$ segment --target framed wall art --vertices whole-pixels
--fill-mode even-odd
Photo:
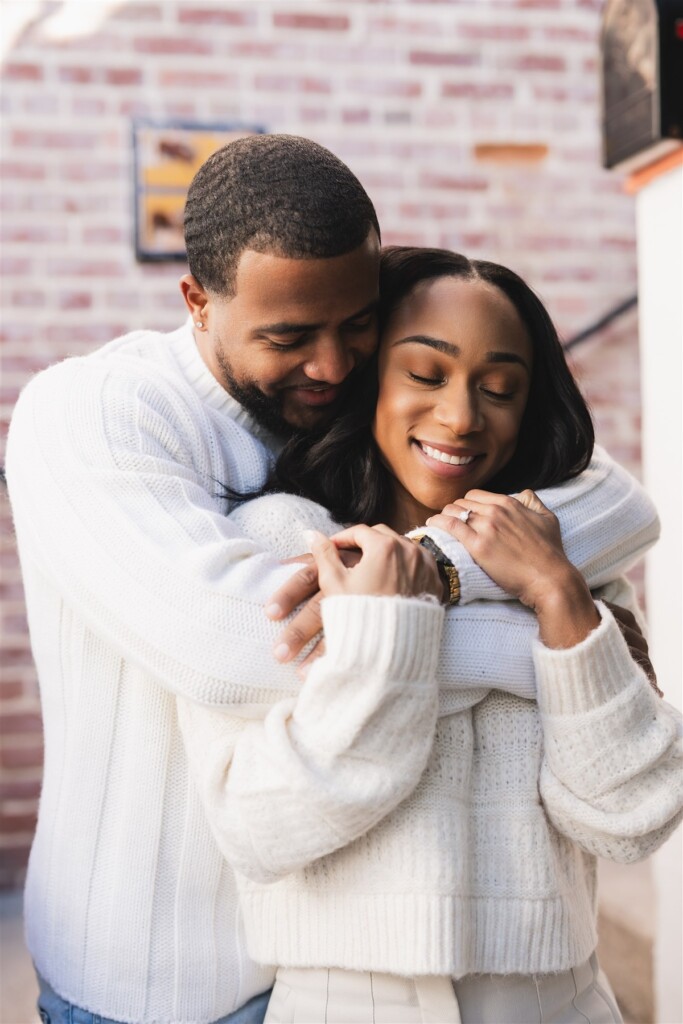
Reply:
[[[187,122],[157,122],[140,120],[133,123],[134,169],[135,177],[135,244],[136,256],[139,261],[185,261],[183,230],[183,212],[187,190],[196,172],[210,155],[228,142],[247,135],[264,133],[265,129],[259,126],[235,124],[203,124]]]

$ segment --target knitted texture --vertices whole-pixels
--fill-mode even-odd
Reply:
[[[302,687],[293,667],[275,664],[271,646],[280,628],[263,615],[263,605],[294,569],[281,566],[230,517],[222,487],[248,491],[264,481],[277,445],[217,383],[199,356],[189,324],[170,334],[141,331],[120,338],[88,357],[71,359],[35,377],[20,397],[9,433],[7,471],[24,577],[32,642],[39,676],[45,728],[45,775],[37,830],[30,861],[25,904],[29,948],[41,974],[67,999],[105,1017],[135,1024],[209,1022],[226,1014],[269,985],[273,973],[255,966],[246,953],[232,875],[212,837],[191,780],[177,720],[177,695],[206,706],[240,708],[256,730],[265,729],[268,709],[296,697]],[[535,623],[514,605],[475,603],[446,616],[438,675],[442,712],[467,706],[494,686],[534,693],[530,645]],[[657,521],[643,492],[632,489],[627,501],[637,520],[621,535],[626,547]],[[602,483],[589,475],[561,490],[564,500],[581,493],[600,510]],[[469,584],[485,587],[487,578],[462,552],[465,601]],[[367,811],[367,828],[376,821],[377,807],[371,799],[353,818],[352,838]],[[407,687],[405,700],[416,702],[420,685]],[[406,783],[389,774],[397,788],[386,807]],[[429,741],[429,717],[423,708],[424,735]]]
[[[213,711],[180,699],[178,713],[199,792],[212,795],[208,809],[221,850],[236,869],[267,883],[356,839],[384,817],[415,788],[429,758],[437,715],[436,665],[444,609],[435,603],[398,598],[370,597],[336,597],[323,600],[322,610],[327,644],[327,655],[312,666],[298,696],[283,700],[269,710],[264,728],[228,712]]]
[[[373,829],[342,848],[340,836],[354,832],[357,802],[363,803],[365,761],[335,778],[334,806],[326,806],[317,823],[310,806],[298,808],[300,782],[280,756],[250,760],[247,768],[236,755],[245,723],[234,713],[181,705],[181,719],[198,786],[218,842],[237,870],[250,952],[259,962],[414,974],[525,973],[562,971],[587,959],[595,947],[595,859],[591,854],[624,861],[646,856],[664,840],[680,818],[683,801],[682,755],[676,716],[653,692],[643,672],[634,664],[611,613],[601,604],[601,625],[581,644],[567,651],[551,651],[533,642],[539,705],[497,690],[456,713],[439,717],[428,765],[416,789]],[[249,533],[250,519],[283,557],[303,542],[297,531],[324,526],[326,513],[301,499],[275,495],[243,507],[238,514],[241,528]],[[337,601],[323,601],[327,654],[320,665],[337,660],[343,673],[365,641],[351,631]],[[316,748],[335,750],[336,695],[327,692],[331,715],[315,721]],[[317,782],[328,795],[330,780],[323,768]],[[297,717],[294,701],[280,713]],[[387,635],[384,662],[395,639]],[[458,618],[463,610],[454,607],[446,615]],[[298,828],[297,813],[304,817],[306,828]]]

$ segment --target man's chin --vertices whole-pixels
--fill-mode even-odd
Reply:
[[[324,406],[311,406],[296,402],[285,403],[282,411],[283,417],[290,430],[302,431],[313,430],[324,425],[333,418],[339,405],[336,401]]]

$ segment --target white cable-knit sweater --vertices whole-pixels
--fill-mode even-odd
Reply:
[[[279,565],[228,516],[220,485],[246,490],[261,483],[271,462],[273,444],[206,370],[187,324],[171,335],[142,331],[120,338],[88,357],[71,359],[35,377],[19,400],[10,430],[7,471],[24,576],[32,643],[40,681],[45,731],[45,770],[38,825],[30,860],[25,901],[28,945],[40,972],[62,996],[103,1016],[136,1024],[202,1024],[223,1016],[269,985],[273,973],[255,965],[246,952],[232,874],[213,838],[191,779],[176,716],[179,695],[199,705],[236,707],[254,719],[238,739],[240,757],[268,766],[273,735],[290,742],[289,721],[263,710],[311,690],[301,685],[293,668],[274,663],[271,646],[279,628],[264,617],[262,604],[293,570]],[[393,686],[390,665],[384,665],[354,727],[337,737],[339,758],[355,756],[354,742],[386,745],[383,771],[366,774],[366,793],[350,817],[345,811],[346,792],[330,786],[306,747],[290,743],[288,762],[300,781],[302,804],[314,808],[330,798],[329,821],[339,846],[361,834],[401,801],[416,782],[431,747],[434,698],[427,654],[424,667],[406,661],[404,687]],[[491,583],[461,548],[455,555],[463,584],[463,607],[445,622],[440,653],[443,712],[500,687],[530,693],[530,642],[535,624],[514,606],[476,601],[496,593]],[[558,511],[569,555],[595,585],[623,571],[657,535],[656,512],[638,485],[599,451],[587,475],[543,497]],[[370,604],[349,609],[349,620],[368,623],[366,662],[375,666],[386,629],[403,638],[417,657],[435,651],[441,613],[436,608]],[[308,704],[310,732],[322,735],[331,724],[327,709]],[[374,714],[394,729],[367,735]],[[386,752],[398,747],[407,758],[386,759]],[[504,648],[506,662],[491,654]]]
[[[601,624],[585,641],[570,650],[550,650],[535,640],[534,657],[538,704],[498,690],[438,720],[427,768],[414,792],[370,831],[346,846],[359,806],[366,807],[366,778],[390,769],[396,751],[389,742],[360,757],[347,755],[346,732],[355,726],[358,679],[373,626],[349,627],[349,597],[322,601],[327,655],[310,670],[302,696],[282,701],[269,712],[268,757],[244,757],[239,738],[253,727],[234,714],[180,701],[180,719],[194,775],[219,845],[236,869],[250,952],[257,961],[295,967],[334,967],[405,974],[533,973],[563,971],[588,959],[596,944],[596,855],[627,862],[648,855],[670,834],[683,813],[683,752],[678,714],[655,695],[642,670],[635,665],[610,611],[600,602]],[[248,504],[234,514],[245,532],[257,531],[282,557],[302,547],[296,529],[321,528],[326,514],[311,503],[282,494]],[[381,643],[381,663],[403,664],[407,645],[388,632]],[[320,800],[310,805],[310,784],[291,761],[292,747],[319,777]],[[372,684],[372,661],[367,662],[360,692]],[[315,728],[308,728],[312,708],[317,712]],[[491,653],[505,661],[505,650]]]

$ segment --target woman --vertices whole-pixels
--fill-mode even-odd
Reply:
[[[284,701],[271,733],[272,755],[287,776],[282,799],[295,798],[301,780],[282,755],[281,733],[289,722],[291,744],[322,773],[320,807],[302,807],[303,831],[318,834],[307,862],[298,853],[269,886],[266,837],[253,844],[266,858],[236,859],[230,835],[239,818],[259,821],[250,803],[255,765],[235,758],[229,772],[240,798],[225,805],[225,754],[240,727],[213,712],[181,711],[190,758],[217,838],[238,870],[250,951],[258,960],[280,964],[267,1021],[618,1021],[618,1011],[595,960],[595,855],[626,861],[649,854],[668,835],[681,815],[682,795],[677,723],[631,660],[612,616],[565,557],[555,519],[530,492],[523,503],[504,496],[508,490],[553,485],[579,473],[589,461],[593,437],[588,413],[567,369],[553,327],[537,297],[509,270],[440,251],[397,249],[385,253],[382,278],[385,315],[376,382],[370,380],[361,417],[357,409],[313,446],[294,440],[279,462],[279,483],[320,503],[275,494],[237,512],[243,530],[269,531],[278,554],[294,553],[301,526],[335,530],[322,505],[339,521],[385,522],[400,532],[445,514],[456,517],[459,539],[489,575],[537,619],[540,639],[534,652],[538,704],[508,693],[461,694],[460,705],[444,708],[432,735],[424,706],[414,732],[430,739],[428,763],[418,785],[389,815],[383,807],[376,826],[346,846],[352,817],[366,796],[365,772],[381,777],[399,755],[385,733],[398,737],[414,763],[414,743],[399,726],[387,731],[380,712],[404,687],[415,696],[413,645],[397,630],[363,663],[364,648],[377,642],[377,619],[365,631],[352,609],[377,615],[377,576],[368,584],[378,531],[355,526],[330,542],[317,534],[313,543],[323,594],[327,656],[311,668],[300,700]],[[355,569],[344,570],[335,548],[349,544],[369,550]],[[341,763],[335,753],[358,733],[363,747]],[[270,842],[300,850],[299,837],[274,833]],[[425,652],[425,691],[433,691],[434,665]],[[362,672],[375,672],[368,695],[357,683]],[[392,566],[410,559],[400,544]],[[334,805],[324,801],[332,787],[341,791]],[[386,526],[378,534],[395,546]],[[262,832],[278,828],[270,816]]]

